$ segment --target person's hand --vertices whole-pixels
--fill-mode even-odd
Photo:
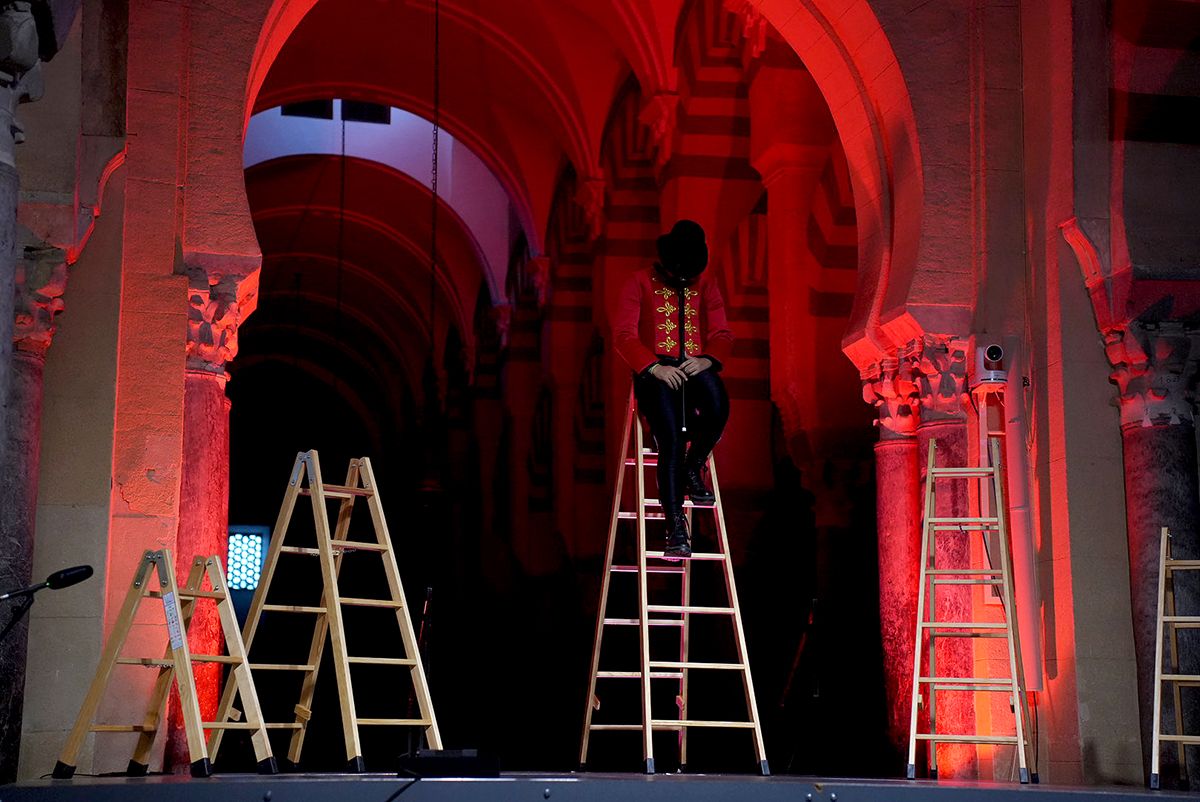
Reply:
[[[689,377],[694,376],[709,369],[713,366],[712,360],[706,357],[689,357],[680,365],[680,369]]]
[[[650,369],[650,375],[664,382],[672,389],[679,389],[688,378],[687,374],[679,368],[668,365],[661,364],[657,364]]]

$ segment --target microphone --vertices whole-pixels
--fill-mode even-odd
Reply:
[[[15,597],[31,595],[44,588],[59,589],[71,586],[83,581],[92,576],[94,572],[91,565],[82,565],[61,569],[49,575],[45,581],[17,590],[0,594],[0,601]]]

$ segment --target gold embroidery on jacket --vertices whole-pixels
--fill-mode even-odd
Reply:
[[[671,337],[669,335],[665,340],[657,343],[657,348],[662,349],[667,352],[674,351],[679,344]]]

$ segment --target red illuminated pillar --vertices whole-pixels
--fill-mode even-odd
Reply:
[[[229,400],[225,394],[227,364],[237,353],[237,326],[255,307],[258,273],[246,273],[257,265],[257,258],[233,258],[230,264],[189,270],[187,363],[184,392],[183,463],[181,472],[179,525],[176,543],[175,566],[180,583],[185,581],[195,557],[218,555],[224,565],[227,549],[229,486]],[[189,646],[193,653],[222,654],[222,633],[214,604],[199,600],[189,630]],[[167,770],[186,771],[190,764],[178,697],[173,691],[169,711],[169,732],[163,767]],[[213,720],[221,690],[222,666],[214,663],[197,663],[194,670],[203,720]],[[193,255],[189,262],[212,261]]]
[[[62,296],[67,281],[67,268],[61,250],[49,247],[27,251],[15,270],[15,318],[8,318],[13,325],[6,415],[3,419],[3,440],[0,445],[4,469],[0,477],[0,588],[7,589],[31,584],[38,483],[44,371],[47,352],[55,330],[54,318],[63,308]],[[29,619],[25,618],[15,631],[9,633],[0,649],[0,783],[15,780],[21,727]]]
[[[909,734],[917,593],[919,578],[921,500],[917,431],[919,400],[910,362],[889,358],[876,363],[863,376],[864,400],[878,408],[879,439],[875,447],[876,471],[881,638],[884,654],[885,693],[888,711],[887,730],[889,738],[899,754],[905,754]]]
[[[941,335],[926,335],[922,340],[914,342],[907,356],[911,363],[920,405],[920,421],[917,431],[919,465],[925,469],[930,442],[937,441],[937,466],[966,466],[968,462],[968,432],[966,414],[966,354],[964,341]],[[938,693],[936,712],[938,732],[971,733],[975,731],[974,694],[970,692]],[[937,675],[974,676],[973,642],[967,638],[940,638],[935,651]],[[978,772],[976,748],[970,745],[939,746],[938,759],[939,777],[975,778]],[[970,621],[974,617],[969,586],[943,587],[937,589],[935,613],[939,621]],[[935,514],[939,517],[965,517],[971,514],[967,482],[959,480],[944,481],[938,485]],[[939,533],[935,556],[939,568],[967,567],[970,562],[970,535]]]
[[[1136,651],[1143,757],[1148,771],[1152,729],[1154,664],[1161,527],[1169,527],[1174,557],[1200,560],[1200,504],[1194,417],[1195,391],[1200,360],[1200,331],[1185,330],[1181,323],[1171,321],[1152,326],[1135,323],[1106,333],[1107,353],[1114,366],[1112,378],[1118,386],[1122,434],[1133,625]],[[1200,610],[1200,584],[1184,573],[1175,579],[1175,599],[1179,614],[1193,615]],[[1182,673],[1200,672],[1200,644],[1184,631],[1179,640]],[[1200,730],[1200,707],[1187,692],[1183,693],[1185,733]],[[1163,749],[1161,774],[1165,777],[1177,776],[1175,749]],[[1164,704],[1163,732],[1174,731],[1174,711],[1171,704]]]

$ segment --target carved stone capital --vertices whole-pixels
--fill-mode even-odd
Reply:
[[[507,347],[511,330],[514,312],[514,308],[512,304],[504,303],[495,306],[491,308],[490,312],[496,332],[500,349]]]
[[[675,93],[660,93],[649,99],[644,105],[639,115],[640,122],[648,128],[651,144],[655,149],[656,166],[661,168],[670,160],[672,153],[672,145],[678,121],[679,96]]]
[[[1200,372],[1200,332],[1186,329],[1180,321],[1168,321],[1155,324],[1132,323],[1125,327],[1109,329],[1105,334],[1105,351],[1114,368],[1110,378],[1118,387],[1118,402],[1122,427],[1145,427],[1156,425],[1194,424],[1197,379]]]
[[[752,59],[759,57],[765,50],[770,29],[770,25],[757,7],[748,0],[724,0],[724,8],[737,17],[742,34],[746,41],[746,55]]]
[[[910,363],[913,378],[916,384],[922,422],[955,421],[965,420],[968,400],[966,385],[966,340],[943,335],[925,335],[921,339],[912,341],[905,350],[904,360]]]
[[[874,364],[861,374],[864,401],[878,409],[878,422],[881,439],[895,439],[914,436],[919,419],[920,404],[918,384],[913,375],[914,363],[908,360],[886,358]]]
[[[68,269],[65,251],[42,243],[24,246],[22,259],[16,264],[13,343],[15,350],[44,358],[56,331],[56,317],[64,308],[63,296],[67,283]]]
[[[260,258],[253,257],[207,254],[187,254],[184,261],[189,281],[188,298],[187,369],[225,377],[227,363],[236,356],[238,325],[256,308]]]
[[[530,258],[526,265],[526,269],[530,283],[536,295],[539,308],[544,308],[549,299],[551,283],[551,262],[548,256]]]
[[[594,241],[600,236],[604,229],[605,191],[605,182],[603,178],[582,178],[578,181],[574,200],[583,211],[588,227],[589,238]]]
[[[24,130],[16,118],[16,108],[21,103],[41,99],[44,89],[39,52],[39,33],[31,2],[10,2],[0,3],[0,162],[15,167],[13,147],[24,141]]]

